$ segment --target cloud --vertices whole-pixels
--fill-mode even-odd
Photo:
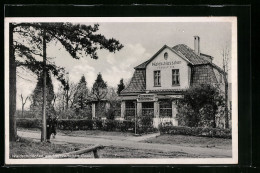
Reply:
[[[124,48],[122,50],[115,54],[110,54],[106,56],[106,60],[111,68],[107,68],[103,74],[103,78],[108,82],[108,84],[114,87],[118,84],[121,78],[127,79],[131,78],[134,71],[134,67],[145,61],[149,58],[150,58],[151,54],[147,52],[147,51],[143,46],[142,44],[138,43],[136,44],[126,44]]]
[[[135,44],[126,44],[124,48],[118,52],[114,54],[110,54],[106,56],[106,59],[109,64],[114,65],[118,64],[119,63],[120,65],[127,64],[127,66],[132,65],[142,60],[148,59],[151,54],[147,52],[147,51],[143,46],[142,44],[138,43]]]
[[[82,76],[83,74],[85,77],[89,87],[92,86],[96,78],[97,74],[94,67],[91,66],[87,64],[83,64],[81,65],[77,65],[72,68],[69,73],[70,79],[72,81],[77,84]]]
[[[17,71],[17,81],[16,85],[17,89],[17,94],[16,96],[17,104],[16,106],[18,110],[22,109],[22,107],[21,94],[22,94],[24,99],[28,96],[30,96],[35,88],[37,81],[37,76],[33,74],[33,73],[28,70],[24,70],[20,68],[18,68]],[[25,105],[25,109],[28,109],[30,105],[30,101],[28,99]]]

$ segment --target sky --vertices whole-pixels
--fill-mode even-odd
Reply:
[[[122,77],[125,80],[130,80],[134,71],[134,67],[147,60],[156,53],[159,49],[165,45],[172,47],[178,44],[185,44],[194,50],[194,36],[200,36],[200,46],[201,52],[213,56],[214,58],[213,62],[221,67],[222,63],[221,50],[227,46],[231,48],[232,33],[231,32],[231,23],[225,22],[171,22],[165,23],[161,22],[141,23],[123,23],[99,22],[100,25],[98,33],[102,34],[107,38],[114,38],[120,41],[125,46],[119,52],[111,53],[105,50],[98,51],[99,58],[95,60],[87,56],[82,58],[79,60],[73,59],[60,44],[49,43],[47,46],[47,56],[57,65],[65,68],[69,75],[70,81],[78,83],[83,74],[86,78],[88,88],[91,88],[96,78],[98,73],[102,74],[104,81],[106,81],[109,86],[116,87]],[[21,109],[21,101],[20,96],[22,93],[24,97],[28,96],[32,93],[37,81],[36,76],[31,73],[27,70],[19,69],[17,75],[17,108]],[[58,91],[59,82],[55,79],[53,79],[54,91]],[[25,104],[25,108],[29,107],[30,103]],[[83,23],[87,25],[94,23]]]

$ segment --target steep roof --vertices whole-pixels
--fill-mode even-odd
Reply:
[[[135,69],[145,69],[146,65],[149,61],[148,59],[147,61],[146,61],[135,67]]]
[[[153,60],[163,49],[167,47],[168,48],[183,58],[187,60],[193,65],[198,65],[211,63],[211,61],[207,61],[204,57],[209,58],[212,60],[214,58],[209,55],[201,53],[200,56],[195,53],[191,48],[184,44],[179,44],[171,48],[166,45],[161,48],[155,55],[146,61],[135,67],[135,69],[142,69],[146,68],[147,64]]]
[[[193,50],[186,45],[184,44],[180,44],[175,46],[171,49],[175,49],[174,50],[181,53],[182,54],[194,64],[192,65],[205,64],[210,62],[206,60],[200,56],[195,53],[194,50]],[[205,55],[204,53],[203,55]]]
[[[151,58],[135,67],[135,71],[133,76],[129,84],[121,93],[123,95],[127,94],[131,94],[145,92],[146,88],[145,75],[145,71],[146,67],[160,52],[166,48],[168,48],[175,53],[185,60],[195,67],[193,69],[192,83],[194,84],[198,83],[211,82],[215,83],[216,81],[216,77],[214,73],[213,72],[212,67],[217,69],[219,72],[223,73],[223,70],[213,63],[212,62],[213,57],[209,55],[201,53],[200,56],[196,54],[193,50],[186,45],[184,44],[179,44],[171,48],[171,47],[165,45],[154,55]],[[201,70],[202,66],[200,65],[204,65],[205,70]],[[196,66],[201,66],[199,67]],[[198,73],[197,71],[198,68]]]
[[[135,70],[135,71],[128,86],[123,90],[122,90],[120,94],[123,95],[126,93],[137,93],[144,92],[146,88],[145,79],[145,70]]]
[[[189,63],[193,64],[193,63],[189,61],[190,60],[186,58],[181,52],[177,51],[166,45],[164,45],[161,49],[154,54],[151,58],[146,61],[135,67],[135,69],[145,69],[148,64],[155,58],[156,58],[157,55],[166,48],[170,49],[170,50],[176,54]]]
[[[215,73],[214,74],[213,67],[209,64],[201,64],[203,65],[199,65],[193,66],[192,70],[191,81],[191,85],[201,84],[206,83],[218,83]]]

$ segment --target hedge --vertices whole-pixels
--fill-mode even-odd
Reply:
[[[41,128],[41,119],[29,118],[18,118],[17,117],[16,122],[17,127],[32,128]]]
[[[93,119],[95,120],[89,119],[59,119],[57,128],[61,130],[72,130],[70,131],[78,130],[96,130],[115,131],[124,131],[122,132],[129,131],[134,131],[135,125],[134,121],[124,120],[108,120]],[[41,128],[41,119],[27,118],[18,118],[16,119],[17,127],[28,128]]]
[[[185,135],[196,136],[211,137],[222,138],[226,138],[230,139],[232,138],[231,129],[227,129],[211,128],[193,127],[175,126],[164,126],[160,125],[159,128],[160,133],[162,134],[179,135]]]

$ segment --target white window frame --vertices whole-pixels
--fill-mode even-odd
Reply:
[[[154,70],[154,86],[156,87],[160,87],[161,85],[161,71],[160,70],[156,70],[155,72]]]
[[[179,86],[180,84],[180,70],[178,69],[172,69],[172,85],[175,86]]]

